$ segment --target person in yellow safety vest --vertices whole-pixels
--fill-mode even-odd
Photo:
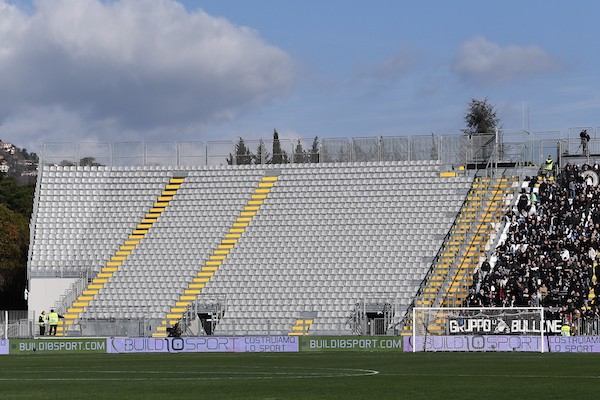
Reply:
[[[566,322],[562,325],[561,330],[561,336],[571,336],[571,329],[570,325]]]
[[[547,177],[551,175],[553,171],[554,167],[554,162],[551,156],[552,155],[549,155],[545,162],[545,172]]]
[[[46,325],[48,321],[48,318],[44,311],[42,311],[38,319],[39,330],[39,334],[40,336],[44,336],[45,334]]]
[[[64,318],[64,317],[56,312],[52,309],[51,308],[49,316],[48,314],[48,319],[50,327],[49,331],[49,335],[56,335],[57,330],[57,326],[60,318]]]

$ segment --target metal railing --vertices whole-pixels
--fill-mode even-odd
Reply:
[[[467,163],[485,163],[494,149],[497,135],[493,133],[472,136],[458,135],[401,136],[357,138],[325,138],[318,141],[318,147],[312,139],[281,139],[278,146],[274,146],[274,140],[260,140],[244,141],[246,152],[236,155],[236,141],[182,142],[48,142],[42,143],[40,153],[40,165],[115,166],[184,166],[297,163],[407,161],[432,160],[451,165],[463,165]]]
[[[477,263],[475,256],[469,258],[466,254],[471,251],[475,254],[481,253],[481,247],[484,244],[473,244],[474,239],[486,231],[484,225],[480,222],[483,214],[486,210],[486,205],[489,199],[491,191],[493,190],[493,182],[495,178],[495,173],[492,173],[489,184],[486,189],[485,193],[479,201],[480,203],[476,211],[468,230],[464,236],[464,240],[454,258],[452,263],[448,269],[448,272],[434,301],[433,307],[440,307],[448,297],[448,292],[455,279],[461,265],[464,261],[466,257],[471,259],[467,267],[467,274],[472,276],[474,267]]]
[[[494,189],[493,180],[496,178],[492,175],[490,183],[486,190],[472,223],[465,237],[464,243],[460,248],[449,270],[449,272],[436,299],[434,307],[442,306],[445,301],[448,306],[459,306],[460,299],[460,295],[456,293],[450,295],[449,290],[450,286],[455,283],[456,277],[459,271],[460,266],[466,258],[470,259],[466,268],[467,269],[466,276],[473,276],[475,268],[478,266],[479,256],[484,251],[485,243],[474,244],[473,241],[478,236],[485,235],[486,230],[485,224],[480,222],[482,218],[482,214],[486,211],[486,204],[490,199],[490,193]],[[468,293],[468,279],[457,283],[461,289],[458,293]],[[470,251],[475,255],[473,256],[467,256]]]
[[[79,322],[83,328],[81,332],[86,337],[151,337],[156,321],[145,318],[111,318],[109,319],[84,319]],[[288,335],[296,318],[230,318],[225,320],[226,326],[218,324],[212,335],[220,336]],[[38,325],[33,311],[0,311],[0,322],[3,339],[23,339],[40,338]],[[308,335],[326,335],[336,336],[353,334],[352,328],[348,322],[337,321],[324,324],[317,319],[308,331]],[[571,321],[572,334],[578,336],[600,336],[600,317],[596,316],[589,317],[573,317]],[[372,336],[397,335],[400,331],[393,329],[388,318],[374,318],[368,320],[366,328],[359,334]],[[193,333],[189,331],[182,332],[182,336],[206,336],[205,332],[200,330]],[[71,334],[67,337],[80,336]]]
[[[91,268],[87,268],[82,270],[78,279],[70,285],[70,287],[64,294],[60,296],[59,300],[55,303],[54,308],[59,314],[63,314],[67,313],[67,311],[88,286],[89,282],[94,278],[95,274]]]
[[[14,338],[33,338],[37,327],[37,321],[35,317],[35,311],[21,310],[1,310],[0,315],[1,337],[5,339]]]
[[[574,335],[587,336],[595,336],[600,335],[600,317],[590,318],[584,318],[578,317],[572,319],[572,330]]]
[[[153,320],[147,317],[135,318],[117,318],[95,319],[90,319],[86,318],[78,320],[74,329],[66,333],[66,336],[107,337],[115,336],[126,337],[151,337],[154,328],[159,324],[159,320]]]
[[[416,307],[418,301],[423,299],[427,287],[432,277],[436,270],[437,265],[439,264],[442,256],[446,250],[450,240],[458,228],[459,220],[462,215],[458,212],[451,226],[444,238],[441,246],[433,260],[430,267],[421,282],[414,298],[407,310],[400,324],[406,323],[412,315],[413,308]],[[468,194],[472,192],[470,190],[466,195],[460,207],[461,211],[464,208],[468,201]]]
[[[482,176],[490,178],[490,185],[487,187],[485,195],[481,201],[472,224],[471,224],[463,242],[455,256],[443,283],[440,287],[436,295],[433,307],[439,306],[443,303],[447,290],[452,283],[454,275],[465,253],[471,247],[469,244],[472,237],[481,234],[482,224],[477,224],[493,189],[493,183],[498,174],[497,169],[499,156],[497,158],[495,149],[489,156],[484,170]],[[449,243],[457,229],[461,213],[458,213],[450,229],[446,235],[441,246],[423,280],[422,280],[414,300],[408,308],[401,323],[406,323],[412,314],[412,310],[416,305],[418,301],[423,299],[425,294],[425,289],[429,287],[429,283],[436,270],[438,264]],[[468,202],[468,196],[471,192],[470,190],[461,206],[461,211]],[[473,267],[469,273],[473,273]],[[467,285],[464,290],[468,290]],[[472,231],[477,228],[475,232]]]

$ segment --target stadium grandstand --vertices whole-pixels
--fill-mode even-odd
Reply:
[[[598,319],[595,303],[596,257],[592,250],[598,250],[597,174],[595,129],[586,128],[594,134],[588,154],[578,152],[576,139],[528,134],[519,143],[497,134],[477,136],[323,139],[316,162],[291,162],[276,164],[237,165],[233,143],[181,144],[142,144],[74,144],[67,150],[53,151],[53,144],[44,144],[39,170],[31,229],[28,269],[29,312],[54,309],[63,316],[58,327],[58,336],[277,335],[399,335],[410,329],[410,310],[415,307],[544,305],[564,318]],[[544,171],[547,154],[554,156],[552,170]],[[282,143],[291,155],[298,143]],[[547,270],[555,262],[562,266],[561,273]],[[78,165],[83,158],[95,161],[89,165]],[[590,324],[579,331],[593,333]]]

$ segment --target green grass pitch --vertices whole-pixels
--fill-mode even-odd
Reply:
[[[591,354],[481,353],[415,353],[322,352],[318,353],[253,353],[235,354],[225,353],[45,355],[0,356],[0,399],[50,399],[224,399],[495,399],[597,399],[600,388],[600,356]]]

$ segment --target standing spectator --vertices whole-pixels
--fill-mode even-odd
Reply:
[[[580,132],[580,134],[581,146],[583,150],[583,154],[586,156],[589,156],[589,149],[588,145],[590,138],[589,134],[588,134],[586,129],[585,129]]]
[[[476,301],[479,307],[489,307],[490,305],[490,301],[489,296],[486,296],[484,289],[480,289],[478,294],[475,296],[477,296],[477,300]]]
[[[534,293],[531,294],[530,302],[530,306],[533,307],[540,307],[540,303],[538,295],[535,291]]]
[[[529,212],[530,206],[530,198],[528,194],[526,192],[524,188],[522,188],[521,191],[517,205],[518,210],[521,215],[525,215]]]
[[[529,289],[526,287],[524,288],[523,288],[521,296],[521,302],[520,302],[522,306],[527,307],[531,306],[531,298],[529,293]]]
[[[548,293],[548,289],[545,283],[542,283],[540,287],[539,286],[539,291],[540,295],[539,298],[542,302],[544,300]]]
[[[571,328],[568,322],[568,321],[565,320],[561,328],[561,336],[571,336]]]
[[[488,260],[487,259],[483,261],[483,262],[480,269],[482,273],[482,278],[484,278],[485,279],[488,274],[489,274],[491,270],[491,266]]]
[[[53,309],[52,310],[51,308],[49,316],[48,314],[48,319],[50,327],[49,331],[49,335],[53,335],[56,336],[58,323],[60,318],[64,318],[63,316],[59,314]]]
[[[45,334],[46,325],[48,321],[48,319],[45,313],[45,311],[42,311],[38,319],[39,330],[39,334],[40,336],[44,336]]]
[[[544,166],[546,177],[548,177],[552,176],[554,167],[554,162],[551,155],[549,155],[545,162],[545,166]]]
[[[476,293],[475,292],[474,288],[470,288],[469,293],[465,301],[468,307],[479,307],[478,297]]]

